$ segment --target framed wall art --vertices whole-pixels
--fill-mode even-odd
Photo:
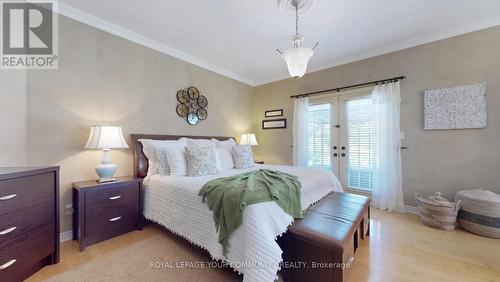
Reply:
[[[271,110],[265,111],[265,118],[274,117],[279,117],[283,116],[283,109],[280,109],[276,110]]]
[[[486,128],[486,83],[481,83],[442,89],[424,91],[424,126],[425,130],[457,129]]]
[[[262,129],[282,129],[287,127],[287,124],[286,119],[274,119],[270,120],[263,120],[262,123]]]

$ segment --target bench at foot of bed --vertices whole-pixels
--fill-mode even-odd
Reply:
[[[303,219],[294,222],[282,239],[282,244],[284,264],[282,270],[282,276],[285,281],[348,281],[350,269],[355,260],[355,253],[361,240],[369,235],[369,223],[370,201],[367,197],[351,194],[334,192],[309,208]]]

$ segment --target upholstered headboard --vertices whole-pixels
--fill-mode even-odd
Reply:
[[[201,136],[191,136],[169,135],[165,135],[143,134],[131,134],[131,138],[133,150],[134,174],[135,177],[139,177],[143,178],[147,176],[148,168],[148,160],[144,154],[142,148],[142,143],[138,141],[141,139],[166,140],[176,140],[183,137],[194,139],[209,139],[213,138],[219,140],[226,140],[234,137],[223,137]]]

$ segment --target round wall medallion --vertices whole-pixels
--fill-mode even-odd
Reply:
[[[189,95],[191,99],[197,99],[199,96],[199,90],[195,87],[189,87],[188,90]]]
[[[197,100],[198,104],[201,108],[206,108],[208,105],[208,100],[205,96],[201,95]]]
[[[179,104],[176,109],[177,113],[180,117],[187,117],[187,116],[189,113],[189,107],[185,104]]]
[[[201,108],[197,110],[197,115],[200,120],[204,120],[208,117],[208,113],[207,112],[204,108]]]
[[[190,98],[188,92],[184,90],[181,90],[177,92],[177,99],[180,103],[184,104],[188,102]]]
[[[200,94],[199,90],[195,87],[190,87],[186,90],[179,90],[177,93],[177,99],[179,103],[177,106],[176,111],[179,116],[183,118],[191,125],[196,125],[199,121],[207,119],[208,115],[207,108],[208,104],[208,100],[206,96]]]

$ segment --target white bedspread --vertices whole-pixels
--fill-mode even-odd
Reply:
[[[195,177],[179,176],[166,176],[154,175],[149,180],[144,182],[145,192],[145,199],[144,214],[147,219],[157,222],[174,233],[207,250],[214,259],[226,261],[230,266],[244,275],[244,281],[273,281],[276,277],[281,259],[282,252],[275,240],[279,236],[284,233],[289,225],[293,222],[293,218],[287,214],[274,202],[265,202],[247,206],[244,211],[242,225],[231,235],[227,259],[223,256],[222,247],[219,243],[212,212],[201,201],[198,192],[207,181],[218,178],[230,176],[261,168],[271,169],[288,173],[299,177],[302,186],[301,195],[301,202],[303,210],[333,191],[342,191],[342,187],[336,176],[330,172],[324,170],[287,166],[265,165],[257,165],[253,168],[242,170],[228,170],[215,175]]]

